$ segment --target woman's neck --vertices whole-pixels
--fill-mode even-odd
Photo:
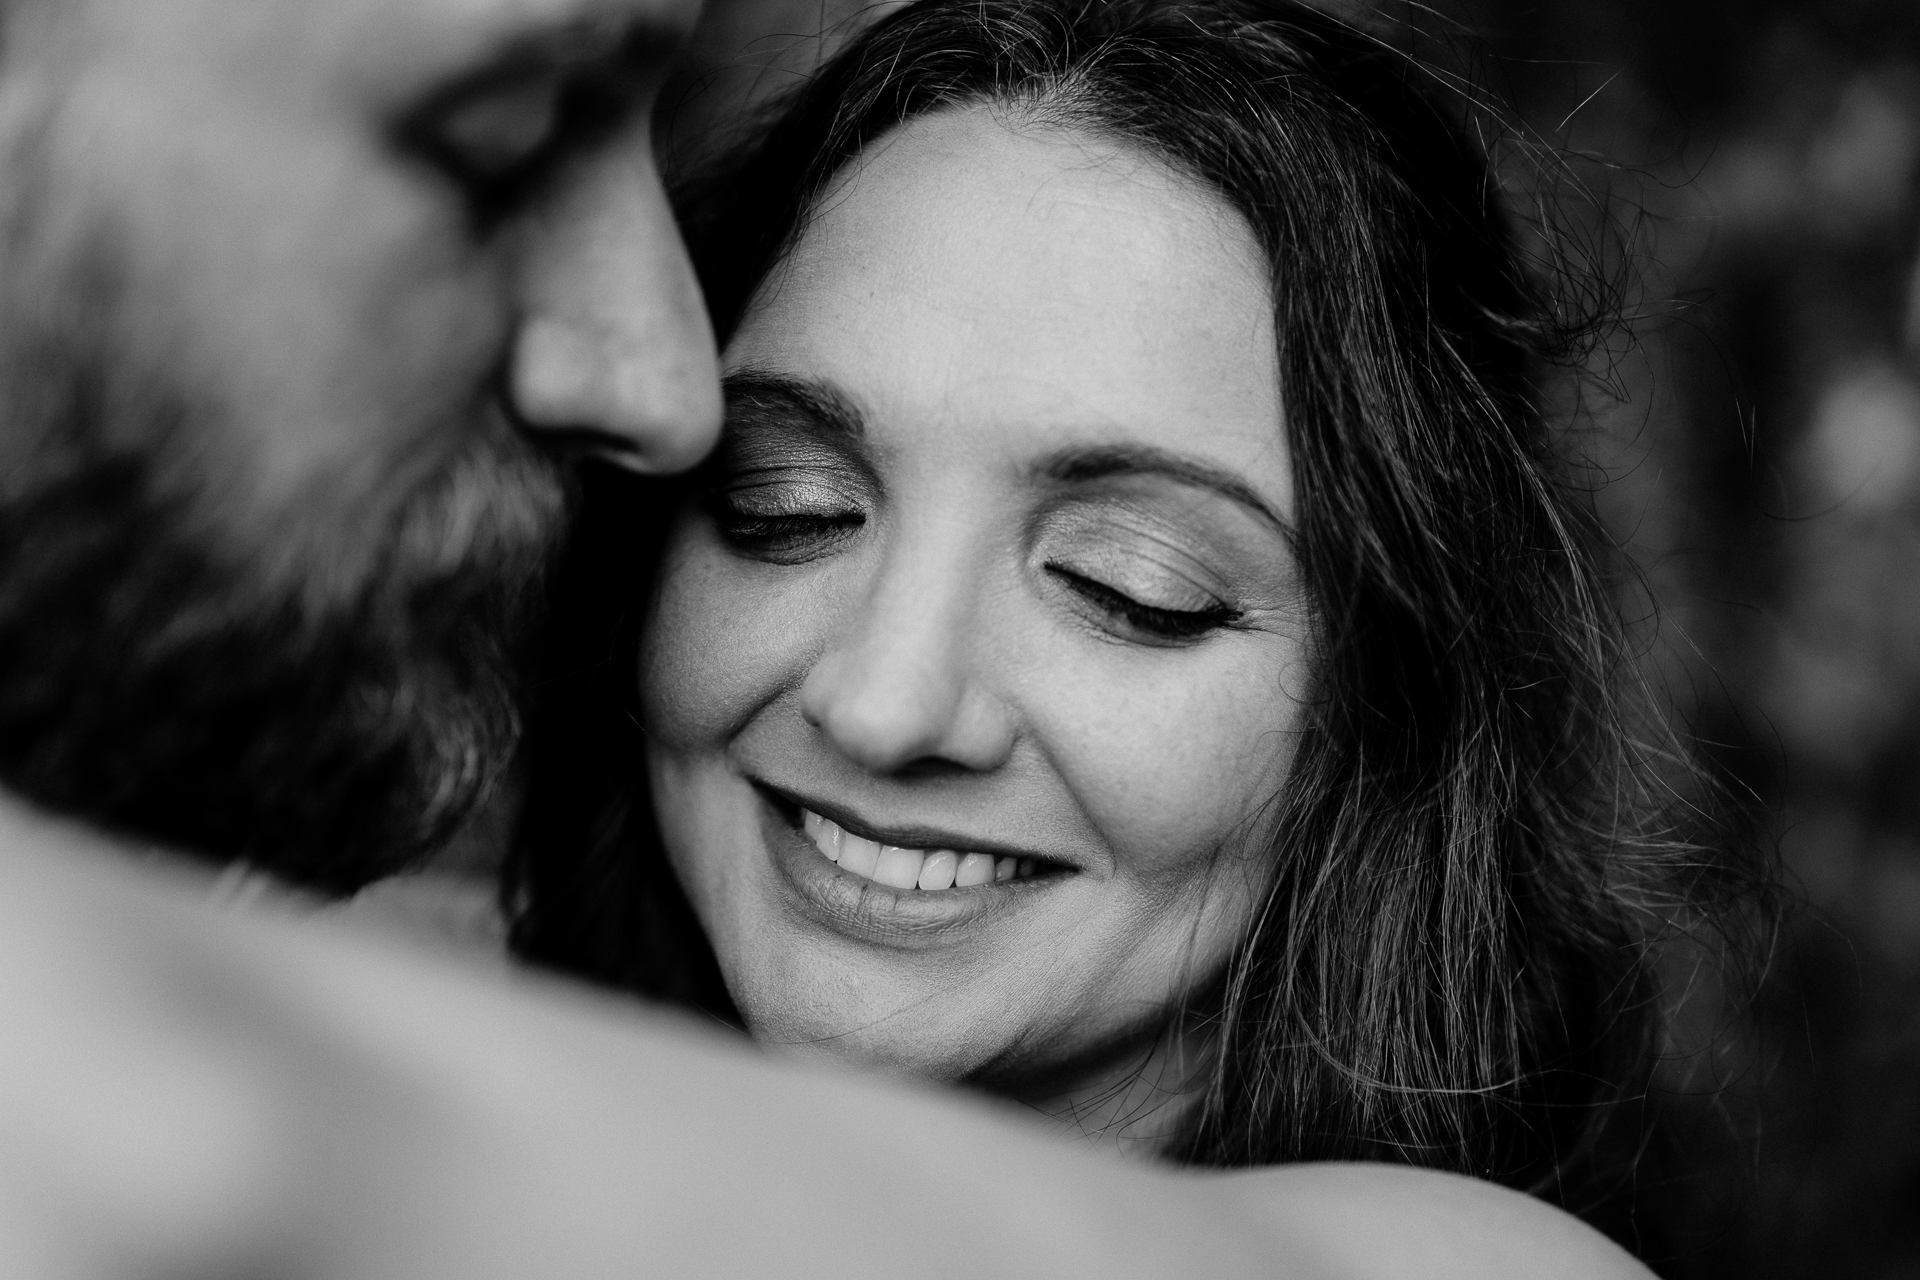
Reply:
[[[1029,1092],[1016,1093],[1017,1099],[1053,1121],[1059,1128],[1096,1146],[1139,1157],[1158,1158],[1179,1135],[1202,1092],[1211,1058],[1211,1038],[1197,1020],[1187,1019],[1150,1042],[1107,1060],[1097,1069],[1065,1083],[1055,1082]]]

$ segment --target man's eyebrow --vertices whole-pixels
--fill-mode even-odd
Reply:
[[[1179,483],[1213,491],[1241,505],[1285,535],[1292,536],[1292,524],[1241,477],[1228,470],[1173,451],[1149,445],[1100,445],[1071,448],[1054,455],[1043,464],[1040,471],[1050,480],[1068,483],[1092,481],[1117,476],[1153,475],[1169,478]]]
[[[866,435],[865,420],[859,409],[834,387],[820,382],[762,369],[746,368],[727,374],[722,383],[729,419],[762,416],[801,420],[823,433],[858,441]]]

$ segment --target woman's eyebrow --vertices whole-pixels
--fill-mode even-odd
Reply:
[[[799,419],[823,432],[857,441],[867,434],[863,415],[840,391],[825,383],[751,367],[730,372],[723,380],[723,391],[729,415],[758,413],[788,419]]]
[[[1105,445],[1074,448],[1055,454],[1042,465],[1041,472],[1049,479],[1067,483],[1091,481],[1117,476],[1159,475],[1183,484],[1211,490],[1247,508],[1284,535],[1292,536],[1292,525],[1241,477],[1225,469],[1169,450],[1147,445]]]

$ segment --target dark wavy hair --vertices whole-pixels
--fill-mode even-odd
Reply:
[[[1270,264],[1297,510],[1296,553],[1317,616],[1317,690],[1278,816],[1267,892],[1223,979],[1202,997],[1217,1048],[1171,1158],[1218,1167],[1333,1158],[1383,1160],[1461,1171],[1576,1202],[1622,1146],[1609,1140],[1645,1087],[1659,1022],[1648,940],[1688,849],[1667,833],[1669,751],[1633,687],[1608,546],[1543,411],[1543,379],[1577,361],[1588,322],[1561,302],[1605,292],[1567,286],[1521,249],[1465,95],[1375,34],[1300,4],[1266,0],[922,0],[879,21],[794,93],[753,143],[686,188],[684,222],[722,342],[836,173],[876,137],[921,114],[983,103],[1018,120],[1099,134],[1143,149],[1210,187],[1247,219]],[[716,973],[650,829],[632,717],[633,644],[662,497],[602,475],[560,594],[555,634],[575,637],[533,734],[530,791],[513,878],[520,953],[616,985],[727,1011]]]

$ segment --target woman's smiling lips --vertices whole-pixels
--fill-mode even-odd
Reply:
[[[1033,877],[1038,863],[1035,858],[960,851],[945,848],[923,849],[881,843],[847,831],[837,823],[803,806],[802,829],[824,856],[850,873],[901,890],[941,891]]]
[[[983,849],[963,837],[919,827],[892,831],[862,823],[836,807],[831,819],[814,807],[831,808],[817,801],[807,802],[764,784],[755,785],[765,802],[762,825],[776,868],[813,914],[835,929],[865,941],[887,943],[923,941],[1001,914],[1032,894],[1069,879],[1074,869],[1040,854],[993,844]]]

